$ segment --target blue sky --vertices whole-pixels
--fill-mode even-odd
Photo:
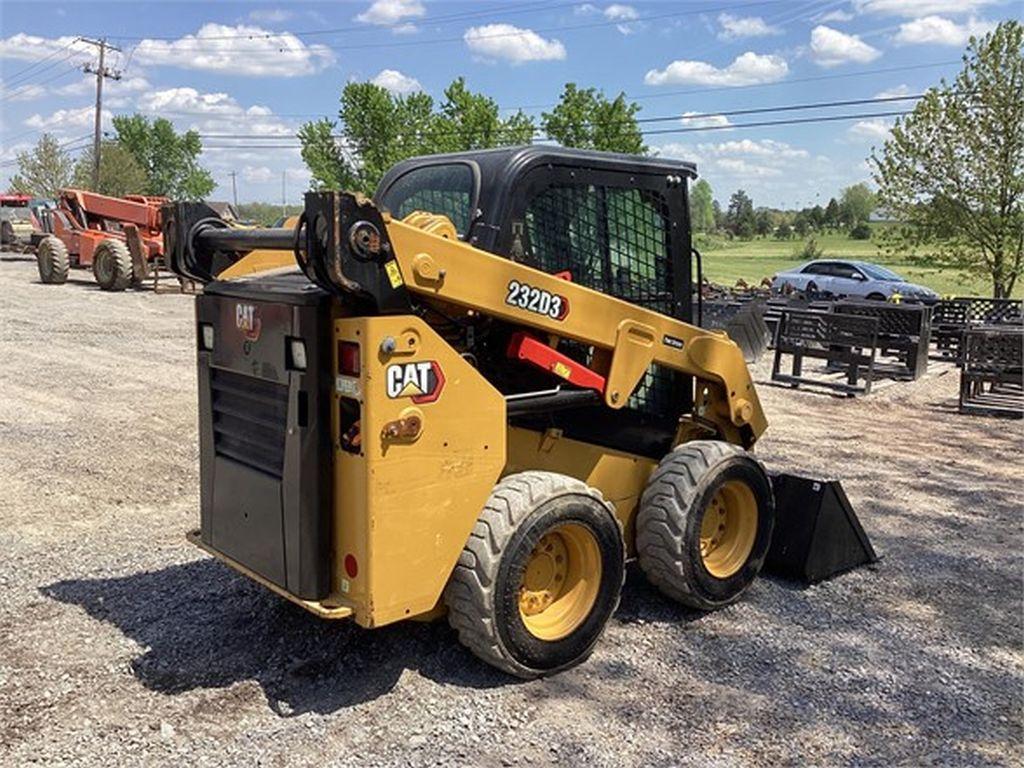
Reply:
[[[105,37],[123,50],[107,62],[123,74],[105,85],[105,125],[112,115],[138,111],[171,118],[180,129],[195,128],[207,137],[203,161],[220,185],[213,197],[230,199],[232,170],[237,173],[238,199],[280,202],[283,178],[289,202],[297,202],[308,182],[293,133],[302,122],[322,115],[336,117],[340,89],[348,80],[373,80],[400,93],[419,88],[437,97],[453,78],[464,75],[470,87],[493,96],[503,108],[521,107],[537,115],[556,100],[566,81],[628,95],[642,105],[641,118],[665,118],[644,124],[648,144],[658,153],[696,161],[723,204],[734,189],[745,188],[759,205],[794,207],[825,201],[841,187],[869,178],[865,160],[872,145],[883,141],[892,118],[880,117],[799,125],[740,128],[739,124],[820,115],[862,115],[908,109],[913,102],[903,101],[784,113],[723,116],[722,112],[802,103],[914,94],[956,73],[968,35],[984,32],[1000,20],[1021,16],[1024,3],[999,0],[866,0],[654,2],[431,2],[427,0],[365,0],[351,3],[113,2],[4,2],[0,8],[0,185],[13,174],[12,158],[48,130],[76,152],[92,129],[95,78],[79,71],[83,63],[95,60],[95,49],[75,41],[75,36]],[[231,139],[223,134],[257,134],[271,139]]]

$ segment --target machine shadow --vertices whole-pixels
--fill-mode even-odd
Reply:
[[[326,714],[390,693],[405,669],[415,669],[436,682],[474,688],[516,684],[516,680],[488,667],[463,648],[446,622],[404,622],[396,626],[366,631],[349,620],[334,622],[321,620],[211,560],[199,560],[154,571],[113,578],[63,580],[40,588],[41,594],[66,604],[79,606],[95,619],[114,626],[144,649],[130,664],[134,676],[149,689],[171,695],[199,688],[222,688],[248,679],[259,683],[272,710],[283,717],[310,712]]]

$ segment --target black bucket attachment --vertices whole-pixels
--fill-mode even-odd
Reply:
[[[878,558],[838,480],[823,480],[782,473],[771,477],[776,506],[776,520],[772,541],[765,564],[765,570],[780,576],[812,584],[859,566],[877,562]]]

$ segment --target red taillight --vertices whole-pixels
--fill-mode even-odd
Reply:
[[[349,578],[355,578],[358,573],[358,564],[356,558],[351,554],[347,554],[344,559],[344,564],[345,570]]]
[[[350,376],[359,376],[360,372],[360,349],[358,343],[342,341],[338,343],[338,368],[340,374]]]

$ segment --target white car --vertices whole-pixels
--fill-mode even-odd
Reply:
[[[932,303],[941,297],[930,288],[909,282],[899,275],[886,268],[868,262],[824,259],[808,262],[790,270],[777,273],[772,280],[772,293],[782,294],[794,291],[840,297],[848,296],[877,300],[889,300],[894,294],[926,303]]]

